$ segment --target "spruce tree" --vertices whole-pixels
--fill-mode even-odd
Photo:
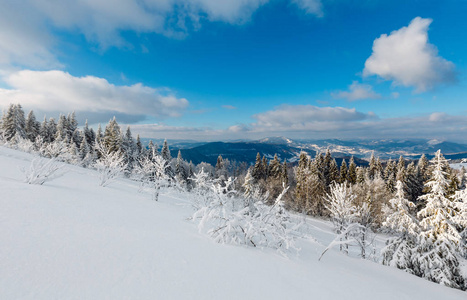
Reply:
[[[425,155],[424,153],[420,158],[418,162],[417,167],[419,171],[419,178],[423,185],[424,185],[427,180],[429,179],[430,175],[430,169],[428,160]]]
[[[287,164],[286,160],[284,158],[284,164],[283,162],[281,173],[281,177],[283,185],[287,186],[289,183],[288,173]]]
[[[103,134],[101,125],[99,122],[98,127],[96,134],[95,141],[92,142],[96,142],[96,141],[100,143],[103,138],[104,135]]]
[[[55,140],[57,129],[57,125],[54,118],[51,117],[49,120],[47,127],[48,135],[48,136],[47,140],[50,142],[56,141]]]
[[[139,155],[143,155],[144,151],[143,153],[143,148],[140,138],[139,134],[138,133],[136,140],[136,150],[138,154]]]
[[[386,181],[386,187],[389,193],[393,194],[396,190],[396,169],[395,162],[390,159],[389,159],[387,163],[386,167],[384,171],[384,178]]]
[[[326,209],[324,205],[324,196],[326,193],[326,183],[323,172],[324,158],[322,154],[317,153],[314,160],[310,164],[309,170],[309,174],[307,179],[308,183],[308,193],[307,198],[309,198],[307,205],[306,211],[311,214],[316,215],[322,216],[327,213]]]
[[[22,109],[21,105],[10,104],[10,105],[6,113],[2,117],[2,130],[4,139],[8,141],[12,140],[16,136],[23,138],[27,138],[25,127],[26,123],[24,115],[24,111]]]
[[[383,264],[395,267],[406,271],[412,274],[417,274],[418,270],[418,263],[414,258],[414,254],[417,243],[416,239],[419,233],[419,226],[417,221],[410,213],[410,208],[416,207],[413,203],[406,199],[402,182],[398,181],[396,184],[396,192],[395,197],[389,200],[389,206],[385,207],[384,211],[386,216],[383,226],[388,228],[396,234],[396,237],[389,239],[386,243],[386,247],[382,249],[383,259]]]
[[[295,190],[295,202],[296,209],[300,211],[304,211],[306,207],[308,192],[308,188],[307,179],[309,174],[309,170],[308,168],[309,164],[309,160],[306,153],[302,151],[300,154],[299,159],[298,166],[294,168],[295,174],[296,185]]]
[[[118,124],[115,117],[113,117],[106,126],[105,129],[103,139],[103,145],[108,149],[110,153],[118,152],[121,151],[122,147],[122,138],[120,126]]]
[[[327,148],[325,156],[324,155],[322,170],[325,182],[326,189],[327,189],[332,181],[330,174],[331,170],[331,165],[332,159],[331,152],[329,148]]]
[[[178,152],[175,169],[175,174],[178,181],[182,186],[185,186],[188,179],[188,173],[184,166],[184,161],[182,157],[181,151],[179,150]]]
[[[17,104],[15,108],[15,119],[16,131],[16,135],[24,139],[27,138],[26,131],[25,132],[26,122],[24,112],[21,105],[19,104]]]
[[[440,283],[444,285],[460,289],[464,288],[464,279],[461,274],[459,267],[458,253],[460,252],[462,237],[458,231],[455,223],[456,209],[454,202],[450,199],[446,195],[449,184],[447,174],[444,170],[447,164],[447,160],[443,156],[439,149],[431,162],[434,168],[430,179],[426,184],[428,193],[420,197],[420,200],[425,201],[425,207],[418,213],[418,217],[421,218],[420,224],[423,230],[420,236],[419,249],[420,275],[428,280]]]
[[[135,153],[136,155],[136,146],[132,136],[130,126],[127,126],[127,128],[125,134],[122,138],[122,150],[124,154],[125,158],[125,161],[127,165],[128,170],[130,173],[132,169],[136,158]]]
[[[90,130],[88,123],[88,120],[86,120],[85,123],[83,130],[84,137],[86,138],[86,142],[88,145],[92,145],[95,139],[95,135],[91,128]]]
[[[41,126],[39,122],[36,119],[33,111],[31,110],[28,115],[26,119],[25,130],[27,138],[31,141],[34,142],[36,139],[40,134],[40,130]]]
[[[82,140],[79,149],[79,155],[81,160],[84,160],[89,153],[90,152],[90,148],[88,143],[87,140],[86,136],[83,134]]]
[[[70,139],[71,138],[73,134],[78,127],[78,123],[76,119],[76,115],[74,111],[70,114],[68,114],[67,119],[67,135]],[[80,144],[80,140],[76,141],[74,142]]]
[[[68,122],[65,116],[64,115],[60,115],[57,123],[55,136],[55,140],[66,142],[69,142],[68,129]]]
[[[258,152],[256,157],[256,161],[252,171],[252,175],[253,177],[256,181],[257,182],[261,179],[263,178],[263,169],[261,157],[260,153]]]
[[[357,167],[354,161],[353,155],[350,159],[347,176],[347,181],[351,184],[355,184],[357,181]]]
[[[262,165],[263,177],[262,179],[266,180],[269,175],[269,170],[268,161],[266,157],[264,156],[263,155],[262,161]]]
[[[226,167],[224,161],[224,160],[221,155],[219,155],[215,166],[215,171],[216,177],[222,180],[226,180],[228,176]]]
[[[49,139],[48,132],[48,123],[45,115],[43,121],[41,124],[39,130],[39,135],[45,143],[50,143],[51,141],[51,139]]]
[[[406,169],[406,165],[405,160],[402,155],[401,155],[398,162],[396,172],[396,180],[401,181],[404,185],[405,187],[407,178]]]
[[[370,179],[374,179],[377,172],[377,164],[375,156],[373,151],[370,158],[369,165],[368,174]]]
[[[161,150],[161,154],[163,158],[167,161],[171,161],[171,156],[169,148],[167,141],[168,140],[164,140],[163,146]]]
[[[343,183],[346,182],[347,178],[348,169],[347,168],[347,164],[345,160],[346,159],[343,159],[341,164],[339,178],[339,183]]]
[[[275,154],[274,159],[270,162],[269,167],[269,177],[271,177],[274,179],[280,179],[281,177],[282,171],[282,167],[279,159],[277,155],[278,154]]]
[[[329,190],[330,183],[331,184],[335,182],[338,183],[340,175],[336,160],[333,158],[330,163],[328,175],[328,183],[327,190]]]

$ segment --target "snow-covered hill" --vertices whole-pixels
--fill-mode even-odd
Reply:
[[[271,250],[217,244],[207,236],[198,232],[197,225],[187,218],[193,213],[189,195],[169,190],[162,191],[159,202],[151,201],[151,195],[138,192],[138,184],[123,178],[104,188],[98,185],[94,171],[66,165],[67,172],[62,176],[41,186],[25,184],[20,167],[28,167],[32,159],[32,155],[0,147],[0,299],[295,299],[466,299],[466,293],[426,281],[398,270],[369,261],[345,256],[333,249],[318,262],[318,257],[333,237],[329,222],[308,219],[313,237],[298,241],[301,251],[286,258]]]

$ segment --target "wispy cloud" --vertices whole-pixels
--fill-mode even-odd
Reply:
[[[25,0],[21,1],[0,1],[0,67],[5,68],[16,64],[23,67],[47,69],[62,67],[57,58],[56,51],[59,41],[55,39],[53,34],[54,30],[83,34],[88,42],[92,43],[102,50],[112,47],[133,47],[122,37],[121,32],[126,31],[131,31],[139,33],[155,33],[177,38],[183,38],[191,31],[200,29],[203,20],[229,23],[233,25],[242,24],[249,21],[253,13],[260,7],[266,4],[271,0],[119,0],[74,1],[70,0],[54,1],[40,0]],[[300,8],[311,14],[322,15],[321,2],[317,0],[290,0],[297,3]],[[144,45],[140,45],[142,52],[148,51]]]
[[[234,110],[238,108],[232,105],[222,105],[222,108],[229,110]]]
[[[368,99],[377,99],[381,98],[381,95],[377,93],[373,90],[372,86],[367,84],[361,84],[355,81],[349,86],[349,91],[340,91],[332,93],[331,92],[331,96],[337,99],[346,99],[349,101],[354,101]]]
[[[292,0],[292,2],[296,4],[299,8],[305,11],[306,13],[315,15],[319,17],[321,17],[324,15],[323,10],[323,5],[321,1],[322,0]]]
[[[363,72],[364,76],[376,75],[386,80],[391,80],[396,84],[407,86],[415,87],[417,92],[423,92],[431,89],[440,84],[453,82],[456,78],[455,67],[453,63],[446,60],[439,55],[436,47],[428,42],[428,28],[432,21],[431,19],[425,19],[418,17],[411,21],[408,26],[392,32],[390,35],[384,34],[375,40],[373,44],[373,52],[370,57],[366,60]]]
[[[465,142],[465,137],[467,133],[467,115],[451,115],[439,112],[418,116],[409,116],[393,118],[381,118],[370,112],[366,113],[351,109],[339,107],[316,107],[309,105],[284,105],[271,110],[253,116],[257,121],[250,124],[236,124],[224,129],[218,129],[207,127],[197,127],[199,128],[168,126],[163,124],[149,125],[136,125],[132,127],[143,136],[162,138],[211,140],[222,140],[246,138],[253,139],[279,135],[300,139],[317,139],[326,138],[359,139],[406,138],[422,138],[461,141]]]

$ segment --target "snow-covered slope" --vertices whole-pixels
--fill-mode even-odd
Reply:
[[[318,258],[326,243],[333,239],[329,224],[319,220],[309,220],[315,238],[299,241],[301,251],[286,258],[270,250],[216,244],[209,237],[199,233],[195,223],[187,219],[192,212],[188,195],[164,190],[158,202],[151,201],[150,195],[138,192],[137,184],[123,178],[105,188],[98,186],[95,171],[69,166],[63,176],[41,186],[25,184],[19,168],[30,166],[31,155],[0,147],[0,299],[294,299],[466,299],[466,292],[448,288],[372,262],[344,256],[336,251],[329,251],[319,263]]]

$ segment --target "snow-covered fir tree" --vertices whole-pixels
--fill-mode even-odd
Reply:
[[[40,132],[40,123],[37,121],[33,111],[31,110],[28,114],[27,118],[26,119],[25,128],[26,136],[30,141],[34,142],[37,136],[39,136]]]
[[[455,218],[457,209],[454,201],[448,198],[446,195],[449,182],[447,178],[447,174],[444,170],[448,163],[439,149],[430,163],[434,166],[430,180],[425,185],[429,189],[428,193],[419,198],[425,202],[425,206],[418,214],[422,231],[419,238],[418,259],[420,270],[420,275],[429,280],[448,286],[463,289],[466,285],[460,269],[458,259],[462,242],[462,238],[456,226]]]
[[[384,211],[386,218],[383,225],[396,235],[396,236],[388,240],[385,247],[382,251],[383,259],[383,264],[399,268],[415,275],[418,271],[417,261],[414,258],[415,249],[417,244],[417,237],[420,231],[418,223],[415,217],[410,214],[410,209],[415,207],[415,204],[406,199],[402,182],[398,181],[396,184],[396,192],[393,198],[389,200],[389,205],[385,206]]]

